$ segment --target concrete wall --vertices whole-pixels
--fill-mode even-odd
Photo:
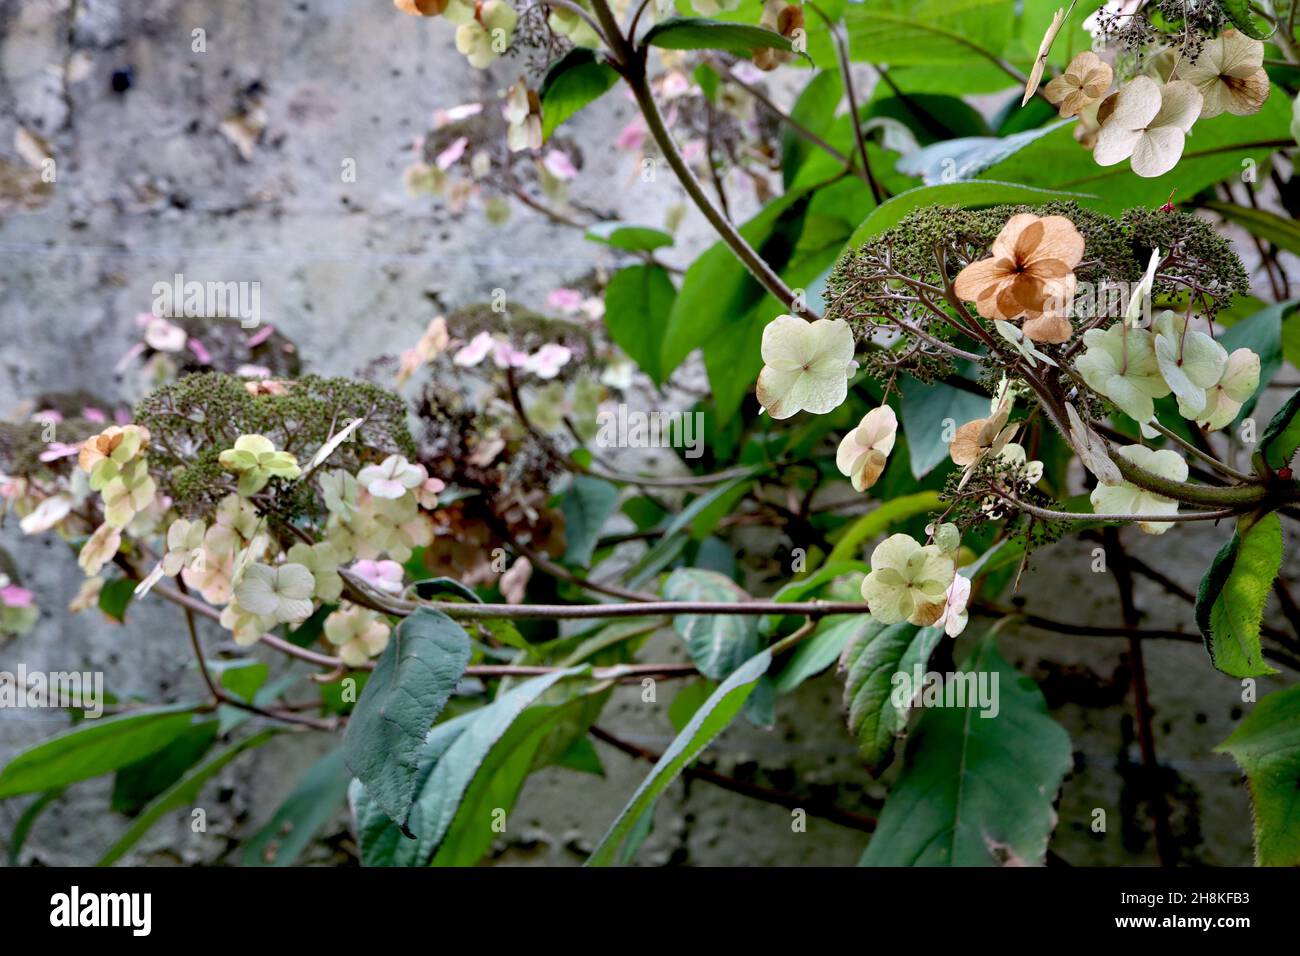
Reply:
[[[137,336],[132,316],[149,308],[151,284],[182,271],[187,277],[260,281],[264,317],[297,343],[310,370],[343,375],[413,342],[437,310],[484,299],[498,286],[525,305],[615,260],[576,233],[519,210],[505,230],[491,228],[476,209],[457,216],[405,194],[400,177],[435,108],[491,96],[517,78],[517,65],[475,72],[453,51],[448,25],[407,19],[382,2],[206,3],[195,0],[0,0],[0,157],[19,162],[9,146],[19,125],[47,139],[58,164],[58,186],[48,206],[0,218],[0,411],[44,389],[79,387],[110,398],[134,387],[113,369]],[[1149,839],[1122,831],[1125,767],[1137,761],[1119,640],[1054,636],[1010,626],[1004,649],[1041,683],[1075,743],[1077,768],[1065,787],[1056,850],[1074,864],[1154,862]],[[180,699],[200,693],[178,611],[156,600],[132,608],[127,626],[60,612],[82,575],[61,542],[21,538],[12,524],[0,534],[46,611],[33,633],[0,646],[0,667],[102,669],[118,695]],[[1237,683],[1213,672],[1197,645],[1158,644],[1147,651],[1159,749],[1179,785],[1177,823],[1189,861],[1235,865],[1250,862],[1249,809],[1232,762],[1209,751],[1228,734],[1240,705]],[[659,864],[850,864],[866,843],[866,835],[811,817],[806,834],[792,832],[790,811],[697,782],[676,784],[664,798],[641,860]],[[720,740],[710,757],[725,774],[870,813],[886,790],[862,771],[843,723],[838,679],[826,674],[781,703],[777,728],[763,732],[741,722]],[[208,832],[190,833],[188,812],[170,815],[126,859],[133,863],[206,863],[227,860],[234,840],[252,834],[329,742],[316,735],[286,735],[227,769],[202,792]],[[550,769],[529,781],[494,860],[507,864],[578,863],[650,766],[598,745],[608,769],[603,780]],[[670,181],[634,182],[634,159],[609,145],[633,109],[617,95],[577,118],[572,129],[585,154],[577,198],[632,219],[657,223],[680,195]],[[1022,589],[1030,610],[1081,623],[1118,620],[1113,581],[1089,571],[1091,545],[1067,542],[1039,555]],[[21,856],[24,863],[89,863],[128,823],[106,810],[107,782],[75,785],[38,823]],[[1226,531],[1195,527],[1152,539],[1126,532],[1139,554],[1192,588]],[[600,723],[641,746],[662,751],[670,739],[665,684],[654,707],[623,690]],[[261,139],[246,160],[219,127],[252,96],[260,97],[268,119]],[[0,713],[0,763],[62,724]],[[1142,584],[1138,599],[1153,625],[1194,631],[1188,606]],[[343,815],[309,857],[320,863],[344,858]],[[678,251],[684,263],[709,237],[693,217]],[[26,800],[0,802],[1,848]],[[1108,809],[1110,832],[1098,836],[1087,829],[1095,806]],[[683,656],[669,639],[657,639],[655,659]],[[193,29],[206,30],[206,53],[192,53]],[[341,181],[342,163],[355,159],[356,183]],[[118,71],[131,71],[130,89],[112,89]],[[224,647],[216,630],[204,633],[211,648]]]

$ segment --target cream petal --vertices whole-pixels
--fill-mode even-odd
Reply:
[[[1134,173],[1145,178],[1155,178],[1173,169],[1181,157],[1184,146],[1185,138],[1182,130],[1172,126],[1153,127],[1140,135],[1132,154],[1131,167]]]
[[[1155,128],[1174,127],[1185,133],[1191,129],[1195,121],[1201,114],[1203,98],[1200,90],[1188,82],[1175,80],[1166,84],[1161,91],[1161,104],[1159,112],[1149,125],[1152,132]]]
[[[1141,130],[1149,126],[1160,111],[1162,102],[1160,87],[1154,80],[1147,76],[1139,75],[1118,91],[1113,109],[1102,128],[1118,127],[1130,130]]]
[[[1097,135],[1093,156],[1099,166],[1110,166],[1118,164],[1132,155],[1143,135],[1141,131],[1129,129],[1119,124],[1103,126]]]

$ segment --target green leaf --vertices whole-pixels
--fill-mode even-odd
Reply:
[[[590,565],[598,536],[605,523],[615,511],[620,490],[610,482],[584,475],[575,475],[561,502],[561,509],[565,519],[566,552],[564,558],[567,563],[585,568]]]
[[[711,679],[720,681],[758,652],[759,641],[756,617],[741,615],[710,615],[685,614],[674,617],[674,627],[685,643],[693,661],[702,674]],[[697,601],[739,603],[750,599],[748,594],[731,580],[715,572],[691,568],[680,568],[672,572],[663,586],[662,596],[669,601]]]
[[[1300,777],[1300,686],[1293,686],[1263,697],[1231,735],[1214,751],[1231,754],[1246,775],[1251,797],[1257,866],[1300,866],[1300,798],[1297,794]]]
[[[967,676],[984,672],[997,709],[996,716],[985,716],[978,702],[924,708],[906,748],[902,773],[890,793],[861,863],[867,866],[963,866],[1042,865],[1056,818],[1052,803],[1073,761],[1068,733],[1049,716],[1043,697],[1033,682],[1004,661],[991,640],[986,640],[962,669]]]
[[[137,582],[127,578],[117,578],[104,584],[99,595],[98,605],[101,611],[113,620],[119,623],[125,623],[125,613],[134,596],[134,592]]]
[[[346,765],[343,750],[339,748],[331,751],[309,768],[266,825],[245,844],[242,855],[242,864],[246,866],[291,866],[320,830],[333,816],[345,799],[351,777]]]
[[[7,851],[7,862],[10,867],[18,867],[21,863],[21,851],[38,817],[64,792],[64,788],[56,788],[45,792],[30,803],[19,818],[11,834]]]
[[[851,644],[844,650],[840,669],[845,671],[844,704],[848,713],[849,730],[859,742],[859,753],[872,773],[879,773],[893,760],[896,741],[905,734],[912,702],[896,700],[895,689],[902,674],[913,678],[917,666],[923,672],[935,647],[944,636],[942,629],[931,627],[921,628],[905,623],[884,627],[868,617],[863,621],[858,621]]]
[[[828,69],[815,74],[800,94],[791,110],[791,118],[813,133],[824,138],[832,125],[837,108],[843,96],[843,86],[838,69]],[[782,126],[782,162],[781,166],[784,186],[789,187],[803,162],[819,148],[788,127]]]
[[[144,809],[126,831],[97,862],[96,866],[110,866],[119,859],[154,826],[163,815],[180,808],[190,809],[206,783],[243,751],[260,746],[270,740],[277,732],[272,729],[267,729],[226,748],[188,772]]]
[[[788,662],[774,681],[774,691],[780,695],[791,692],[807,680],[823,672],[838,660],[844,649],[861,630],[874,623],[865,612],[859,616],[837,616],[824,618],[811,637],[799,644]]]
[[[646,32],[641,41],[641,46],[653,46],[664,49],[685,50],[701,49],[718,50],[744,54],[756,49],[771,48],[789,51],[793,48],[791,40],[773,31],[749,24],[724,22],[705,18],[687,17],[671,17],[660,22]]]
[[[665,377],[662,364],[662,345],[677,294],[676,290],[666,270],[657,265],[645,264],[623,268],[613,275],[605,290],[605,323],[613,340],[657,384],[662,384]]]
[[[1014,0],[881,0],[868,4],[851,4],[845,8],[844,21],[848,29],[852,60],[860,62],[887,63],[892,67],[923,65],[953,67],[974,65],[998,58],[1011,39],[1016,7]],[[950,72],[947,87],[960,86],[959,74]]]
[[[668,319],[661,346],[660,375],[667,377],[690,352],[745,316],[765,297],[764,290],[739,261],[732,250],[721,239],[695,259],[685,274]],[[787,192],[770,202],[755,216],[739,227],[740,235],[762,255],[770,242],[780,246],[764,258],[775,268],[783,268],[793,241],[777,241],[773,236],[783,236],[786,230],[800,224],[807,205],[807,188]]]
[[[187,770],[203,758],[216,740],[219,726],[219,720],[207,720],[190,727],[157,752],[118,770],[115,776],[110,806],[113,811],[134,815],[182,776]]]
[[[416,794],[420,754],[429,728],[442,710],[468,664],[471,645],[466,631],[443,613],[420,608],[401,622],[367,683],[348,722],[343,743],[346,762],[374,800],[399,826],[405,828]]]
[[[942,141],[927,146],[899,159],[896,165],[898,172],[918,178],[929,184],[940,184],[954,180],[967,180],[1013,155],[1033,142],[1069,123],[1064,119],[1047,126],[1000,137],[966,137]]]
[[[494,747],[527,708],[558,681],[584,672],[586,668],[570,668],[533,678],[504,693],[487,706],[436,725],[429,732],[417,755],[416,792],[408,817],[410,838],[403,835],[374,800],[371,792],[355,780],[349,792],[357,822],[363,864],[370,866],[389,865],[407,866],[428,865],[459,817],[460,826],[491,823],[490,819],[473,821],[460,814],[477,812],[487,818],[498,803],[483,804],[465,797]],[[518,742],[536,731],[539,739],[551,726],[539,727],[541,710],[533,712],[504,748],[512,754]]]
[[[638,828],[642,818],[657,798],[718,734],[732,722],[771,663],[771,652],[764,649],[730,674],[695,713],[683,731],[675,738],[610,827],[587,861],[587,866],[608,866],[620,859],[621,847]]]
[[[220,668],[220,685],[245,702],[253,702],[255,695],[265,682],[269,674],[269,668],[264,662],[247,660],[229,662]]]
[[[194,704],[177,704],[114,717],[88,720],[19,754],[0,771],[0,798],[55,788],[117,770],[160,750],[189,728]]]
[[[828,564],[853,559],[863,542],[876,538],[894,524],[933,510],[941,505],[939,492],[923,491],[889,500],[856,519],[838,539],[828,559]]]
[[[970,421],[989,416],[989,402],[987,398],[938,382],[926,384],[907,377],[901,386],[902,398],[899,417],[907,436],[913,476],[920,479],[949,457],[948,442],[956,428]]]
[[[977,209],[1003,204],[1040,203],[1058,200],[1073,200],[1083,204],[1098,197],[1085,193],[1072,193],[1026,186],[1014,183],[981,180],[975,181],[946,183],[916,187],[893,197],[874,210],[854,232],[849,241],[849,246],[856,249],[897,225],[906,216],[917,209],[933,205],[954,205],[962,208]]]
[[[1240,206],[1234,203],[1211,200],[1204,202],[1204,206],[1217,212],[1229,221],[1242,226],[1255,236],[1268,241],[1279,248],[1300,255],[1300,228],[1293,219],[1282,217],[1268,210]]]
[[[1199,587],[1195,607],[1196,620],[1212,663],[1220,671],[1233,677],[1250,677],[1278,673],[1263,658],[1260,642],[1260,630],[1264,608],[1281,564],[1283,549],[1281,522],[1276,512],[1257,517],[1248,514],[1239,519],[1233,536],[1217,554]]]
[[[1268,40],[1277,28],[1270,29],[1270,25],[1255,16],[1251,9],[1250,0],[1218,0],[1218,4],[1232,24],[1245,35],[1257,40]]]
[[[674,240],[672,234],[657,228],[616,221],[598,222],[586,229],[585,238],[616,248],[634,252],[649,251],[662,247],[672,245]]]
[[[1260,440],[1259,452],[1272,469],[1277,470],[1288,466],[1300,444],[1300,390],[1296,390],[1270,421]]]
[[[548,140],[559,125],[598,98],[618,82],[619,74],[591,49],[575,47],[549,66],[539,92],[542,109],[543,137]]]

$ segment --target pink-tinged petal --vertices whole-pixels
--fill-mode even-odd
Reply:
[[[448,169],[463,157],[467,149],[469,142],[468,137],[461,137],[453,141],[450,145],[437,155],[433,164],[443,171]]]
[[[208,365],[212,364],[212,358],[211,354],[201,341],[191,336],[186,343],[195,356],[196,360],[201,364]]]
[[[246,339],[245,343],[247,348],[252,349],[264,343],[274,332],[274,326],[267,324]]]
[[[25,608],[31,606],[34,601],[34,592],[16,585],[9,585],[0,589],[0,602],[12,608]]]

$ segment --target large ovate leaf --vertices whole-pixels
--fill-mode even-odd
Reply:
[[[405,827],[416,794],[420,755],[431,725],[442,710],[468,664],[471,644],[465,631],[444,613],[420,608],[400,623],[367,683],[348,722],[343,744],[346,763],[373,799],[399,827]]]
[[[920,628],[906,622],[884,627],[868,617],[859,623],[853,641],[844,650],[840,667],[845,674],[844,699],[850,731],[859,743],[859,754],[869,768],[877,774],[893,760],[896,741],[904,736],[912,703],[895,693],[900,674],[912,678],[917,667],[924,671],[934,648],[945,635],[941,629],[932,627]]]
[[[1049,135],[1069,121],[1061,121],[1045,127],[1028,130],[1003,137],[968,137],[936,142],[898,160],[897,168],[900,172],[919,178],[927,185],[950,183],[971,178],[1014,154],[1036,140]]]
[[[989,402],[987,398],[939,382],[925,383],[909,378],[902,383],[902,398],[899,418],[907,437],[912,473],[918,480],[949,457],[949,444],[957,428],[970,421],[989,416]]]
[[[606,221],[590,225],[584,234],[587,239],[607,245],[611,247],[634,252],[647,252],[673,243],[673,235],[659,228],[618,221]]]
[[[973,209],[985,208],[996,205],[1026,203],[1035,204],[1061,200],[1072,200],[1084,205],[1098,197],[1087,193],[1075,193],[1026,186],[1014,183],[979,180],[947,183],[917,187],[892,197],[871,213],[855,230],[849,242],[851,248],[857,248],[897,225],[906,216],[917,209],[933,205],[947,205]]]
[[[217,738],[219,721],[214,719],[195,723],[161,749],[134,763],[119,769],[115,776],[110,806],[113,811],[133,815],[170,786],[205,755]]]
[[[697,49],[720,50],[745,54],[757,49],[772,48],[788,51],[792,49],[792,41],[780,34],[759,26],[693,17],[670,17],[658,23],[643,35],[640,45],[677,50],[693,50]]]
[[[619,492],[617,487],[610,482],[584,475],[576,475],[560,503],[565,519],[566,550],[564,561],[584,568],[590,565],[599,533],[616,508]]]
[[[120,769],[159,751],[189,729],[194,704],[177,704],[109,718],[90,719],[17,755],[0,770],[0,798],[53,789]]]
[[[1212,663],[1218,670],[1235,677],[1251,677],[1277,673],[1264,659],[1260,643],[1260,630],[1264,608],[1281,564],[1283,549],[1281,521],[1275,512],[1261,516],[1247,515],[1239,519],[1233,536],[1216,555],[1198,590],[1195,608],[1196,620]]]
[[[1300,867],[1300,748],[1300,685],[1264,696],[1216,752],[1229,753],[1245,773],[1251,796],[1257,865]]]
[[[548,68],[539,92],[542,109],[543,136],[548,139],[559,125],[609,90],[619,79],[618,73],[594,51],[581,47],[574,47]]]
[[[1273,35],[1274,31],[1269,24],[1254,14],[1250,0],[1218,0],[1218,4],[1231,23],[1245,35],[1257,40],[1267,40]],[[1279,5],[1278,9],[1286,9]]]
[[[1259,451],[1270,468],[1277,470],[1288,466],[1300,444],[1300,389],[1293,394],[1270,421],[1260,439]]]
[[[436,725],[429,731],[416,757],[415,797],[408,816],[408,837],[397,828],[360,782],[354,782],[349,793],[360,837],[362,862],[370,866],[422,866],[431,863],[460,814],[479,812],[489,817],[495,806],[463,805],[468,791],[493,750],[524,711],[560,680],[584,672],[586,668],[569,668],[533,678],[504,693],[487,706]]]
[[[686,726],[665,751],[586,861],[588,866],[605,866],[625,861],[621,854],[623,845],[638,828],[642,818],[651,807],[656,799],[720,732],[725,729],[737,715],[771,663],[771,651],[764,649],[730,674],[695,712]]]
[[[685,614],[674,617],[674,627],[685,643],[693,661],[702,674],[714,680],[721,680],[754,655],[759,647],[757,618],[745,615],[716,615]],[[678,568],[669,576],[662,589],[662,596],[668,601],[721,602],[735,603],[749,600],[749,596],[730,579],[716,572],[692,568]]]
[[[623,268],[612,276],[605,292],[605,323],[615,343],[657,384],[662,384],[665,376],[662,360],[662,345],[678,292],[666,270],[657,265],[644,264]]]
[[[846,7],[845,18],[853,60],[897,66],[917,65],[955,67],[972,65],[998,58],[1012,37],[1016,5],[1013,0],[880,0],[872,3],[852,4]]]
[[[967,866],[1042,865],[1055,824],[1054,799],[1072,762],[1069,734],[1048,714],[1042,694],[1030,679],[1017,671],[1000,656],[991,640],[986,640],[961,670],[968,687],[972,675],[985,674],[997,711],[966,699],[963,706],[925,707],[910,737],[901,774],[890,793],[861,863],[868,866]]]
[[[167,813],[183,808],[188,815],[204,785],[242,752],[263,745],[275,735],[275,730],[267,729],[227,747],[211,756],[190,770],[140,812],[126,832],[108,849],[96,865],[108,866],[117,861]]]
[[[310,767],[271,818],[243,847],[242,862],[246,866],[291,866],[344,802],[352,775],[345,764],[343,750],[339,748],[331,751]]]

